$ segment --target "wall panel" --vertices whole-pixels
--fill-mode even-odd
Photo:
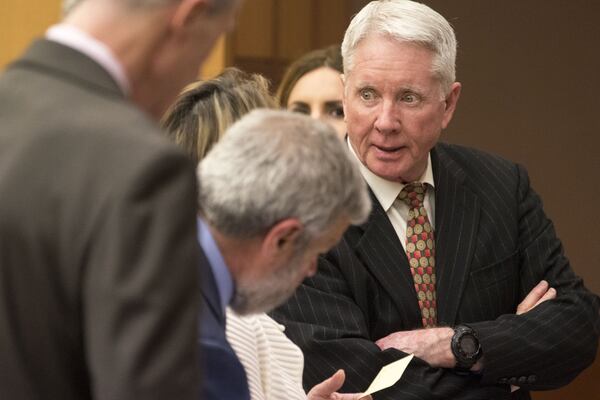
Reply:
[[[15,0],[0,0],[0,69],[3,69],[8,63],[16,58],[24,51],[33,38],[37,37],[43,34],[48,27],[58,21],[60,17],[60,0],[39,0],[35,1]]]
[[[267,58],[273,56],[275,49],[276,26],[275,25],[275,13],[277,0],[253,0],[244,2],[237,22],[237,26],[235,30],[230,36],[232,43],[231,49],[236,57],[247,58]]]

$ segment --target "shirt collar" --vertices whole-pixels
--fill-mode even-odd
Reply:
[[[103,67],[116,82],[124,94],[128,95],[131,89],[130,84],[123,67],[108,46],[94,38],[85,32],[71,25],[62,23],[51,27],[47,30],[46,35],[47,39],[61,44],[76,50],[89,57]]]
[[[208,260],[216,282],[219,294],[221,306],[224,313],[226,305],[229,305],[233,297],[234,289],[234,284],[232,276],[218,247],[211,233],[207,224],[200,218],[198,218],[198,241]]]
[[[404,183],[390,181],[378,176],[369,170],[358,158],[347,136],[347,144],[351,153],[359,166],[360,172],[384,210],[387,212],[394,202],[405,185]],[[431,155],[429,152],[428,156],[427,167],[423,174],[417,181],[428,184],[431,188],[435,187],[434,183],[431,159]]]

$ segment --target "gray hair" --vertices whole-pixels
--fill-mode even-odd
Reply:
[[[259,109],[249,113],[229,128],[223,137],[200,163],[198,167],[200,212],[207,222],[226,235],[241,238],[248,238],[264,235],[275,223],[290,217],[298,218],[306,230],[298,244],[305,244],[320,234],[341,216],[347,216],[351,223],[358,224],[364,222],[368,216],[371,204],[366,185],[355,163],[350,157],[342,141],[337,137],[333,128],[326,124],[307,116],[280,110]]]
[[[455,67],[457,43],[454,31],[448,21],[441,15],[426,5],[408,0],[381,0],[370,2],[353,18],[345,33],[341,49],[344,63],[344,73],[349,74],[353,67],[353,58],[355,50],[359,43],[369,35],[385,35],[400,41],[414,43],[429,49],[434,53],[432,72],[437,75],[442,86],[442,90],[447,94],[456,77]]]
[[[179,0],[117,0],[131,7],[143,7],[164,6]],[[62,10],[63,16],[68,15],[74,8],[85,0],[63,0],[62,5]],[[212,13],[219,12],[223,9],[229,7],[233,0],[212,0],[211,3],[212,8],[211,11]]]

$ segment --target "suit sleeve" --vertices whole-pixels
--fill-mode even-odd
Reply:
[[[318,274],[304,282],[289,301],[273,313],[274,318],[286,326],[286,334],[303,350],[305,357],[304,384],[307,391],[313,386],[332,375],[338,369],[344,369],[347,377],[341,392],[360,392],[365,391],[380,369],[385,365],[407,355],[395,349],[381,351],[374,343],[378,336],[371,332],[369,327],[376,325],[376,321],[369,321],[370,312],[357,305],[377,301],[377,299],[354,299],[348,282],[357,282],[358,286],[368,284],[352,277],[345,277],[337,262],[344,263],[343,271],[351,273],[356,268],[364,268],[356,258],[343,256],[351,253],[338,247],[329,253],[334,255],[330,259],[320,258]],[[432,368],[425,362],[415,357],[398,383],[374,396],[376,400],[405,398],[418,399],[508,398],[509,392],[506,386],[481,386],[478,377],[457,375],[448,370]],[[367,288],[353,293],[370,293]],[[387,310],[378,310],[383,314]]]
[[[521,300],[542,279],[547,280],[551,287],[557,288],[557,299],[543,303],[529,312],[519,316],[512,314],[501,316],[494,321],[480,322],[470,324],[479,334],[485,360],[482,383],[512,383],[528,390],[553,389],[569,383],[576,375],[593,362],[597,349],[600,325],[598,297],[585,288],[582,281],[572,270],[551,222],[544,213],[540,199],[530,187],[528,176],[523,168],[517,167],[519,179],[517,198],[519,219],[519,253],[520,295]]]
[[[114,187],[106,189],[106,194],[98,194],[98,204],[90,209],[96,222],[89,245],[85,270],[83,274],[83,311],[85,345],[94,399],[198,399],[200,377],[197,346],[199,303],[198,259],[199,251],[196,236],[196,220],[195,179],[192,166],[182,155],[171,150],[145,152],[133,151],[134,162],[127,162],[126,166],[136,165],[112,176]],[[106,170],[119,169],[107,163]]]

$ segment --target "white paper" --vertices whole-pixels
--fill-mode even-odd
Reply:
[[[405,370],[414,356],[412,353],[410,355],[391,363],[383,367],[382,368],[369,387],[364,393],[364,396],[366,396],[387,388],[395,384],[402,376]]]

